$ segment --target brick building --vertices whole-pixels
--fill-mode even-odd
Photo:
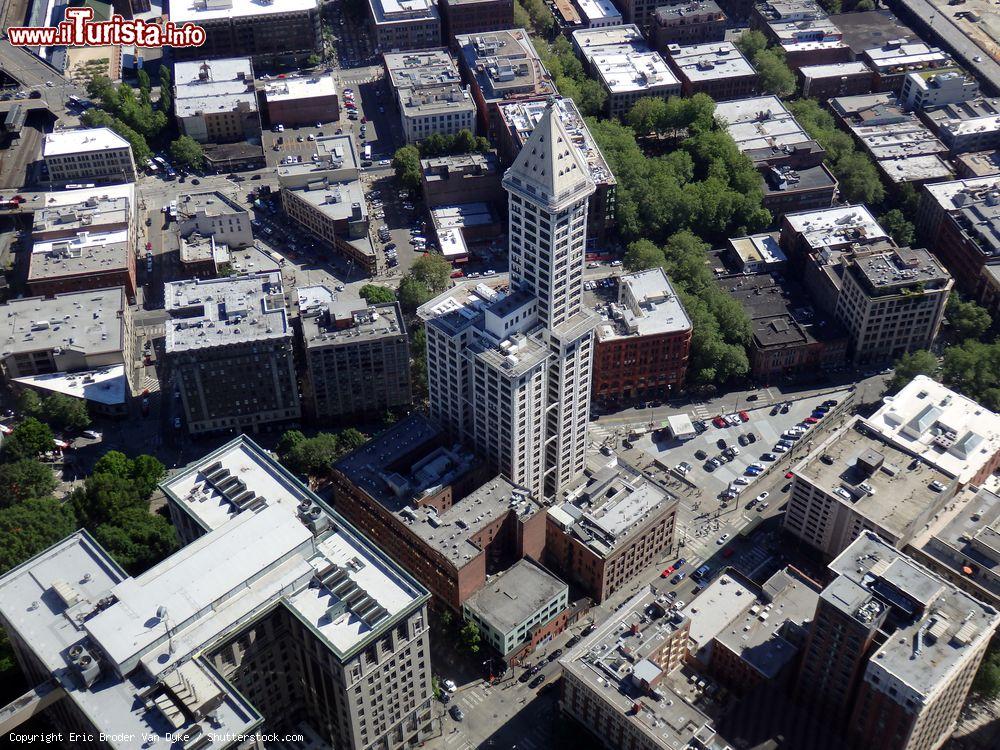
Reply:
[[[683,96],[690,97],[697,93],[704,93],[719,101],[751,97],[757,92],[758,78],[755,70],[733,43],[721,41],[683,46],[671,45],[662,50],[665,60],[680,80]]]
[[[514,26],[513,0],[441,0],[439,7],[443,24],[444,42],[449,45],[454,43],[456,36],[510,29]]]
[[[726,16],[715,0],[695,0],[691,2],[660,6],[653,11],[651,22],[651,37],[655,50],[665,55],[669,45],[697,45],[712,42],[720,42],[725,38]]]
[[[266,104],[268,118],[271,124],[281,124],[286,127],[311,126],[318,122],[335,122],[340,119],[339,101],[335,81],[332,74],[311,76],[297,76],[269,80],[264,87],[264,97]]]
[[[828,64],[803,66],[799,68],[798,74],[803,96],[822,101],[836,97],[857,95],[870,93],[872,89],[873,77],[872,71],[862,61],[853,61]]]
[[[368,0],[370,17],[369,21],[372,28],[377,52],[396,52],[437,47],[442,43],[441,28],[441,20],[437,5],[429,0]]]
[[[174,68],[174,113],[181,131],[200,143],[227,143],[259,140],[261,132],[258,103],[250,57],[242,57],[199,62],[178,62]]]
[[[499,205],[506,198],[500,183],[501,173],[496,155],[492,152],[487,154],[474,153],[427,158],[421,161],[421,181],[424,200],[429,208],[480,202]]]

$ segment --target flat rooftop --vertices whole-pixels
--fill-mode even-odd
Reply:
[[[720,123],[725,123],[727,132],[731,135],[741,151],[745,152],[757,149],[771,149],[775,147],[791,146],[812,140],[809,136],[776,96],[764,96],[716,103],[714,117]]]
[[[620,277],[618,302],[609,306],[607,315],[597,329],[598,342],[624,338],[660,335],[691,330],[692,324],[680,300],[662,268],[657,268]]]
[[[250,57],[241,57],[204,61],[176,62],[174,72],[175,113],[179,117],[190,117],[216,113],[238,111],[257,112],[257,99]]]
[[[609,19],[622,19],[622,13],[611,0],[575,0],[575,4],[579,9],[582,18],[591,23],[598,21],[603,21]]]
[[[248,215],[248,211],[237,203],[228,195],[220,191],[204,191],[206,192],[186,193],[177,197],[177,216],[178,222],[183,222],[196,216],[203,215],[207,217],[215,217],[237,215]]]
[[[404,22],[411,22],[415,20],[424,19],[430,20],[439,18],[437,7],[431,0],[368,0],[376,24]]]
[[[171,316],[166,322],[166,349],[168,353],[210,348],[244,342],[286,338],[291,336],[280,273],[275,272],[211,279],[196,279],[166,282],[164,292],[166,311]]]
[[[877,222],[867,207],[862,205],[847,206],[785,214],[785,220],[791,229],[801,235],[812,251],[818,251],[828,247],[836,247],[858,240],[870,241],[889,238],[887,234]]]
[[[827,78],[838,78],[842,76],[863,75],[871,75],[871,70],[864,62],[858,61],[804,66],[799,67],[799,71],[806,80],[813,80]]]
[[[304,342],[307,349],[373,341],[378,339],[406,336],[406,326],[398,303],[369,305],[366,301],[352,295],[334,292],[325,286],[297,287],[301,323]]]
[[[204,21],[219,20],[253,16],[276,15],[288,13],[303,13],[311,11],[318,11],[318,0],[177,0],[170,5],[169,19],[176,24],[187,22],[199,23]]]
[[[337,85],[332,73],[327,75],[305,76],[296,76],[270,80],[265,84],[264,91],[266,99],[269,102],[295,101],[314,98],[338,96]]]
[[[864,50],[880,46],[890,40],[913,39],[917,36],[909,27],[904,25],[889,9],[858,12],[853,12],[831,15],[830,18],[842,32],[844,42],[848,44],[855,56],[860,55]]]
[[[692,82],[751,76],[756,75],[756,71],[732,42],[722,41],[709,43],[683,46],[668,54],[683,77]],[[667,10],[681,6],[669,6],[656,11]]]
[[[477,614],[499,632],[510,633],[563,592],[568,590],[568,585],[545,570],[530,559],[522,558],[505,571],[487,580],[481,588],[466,600],[463,606]]]
[[[29,283],[69,276],[86,275],[117,271],[127,271],[131,250],[128,229],[116,229],[111,231],[84,232],[72,237],[35,241],[32,247],[28,276]]]
[[[866,124],[861,123],[851,125],[851,130],[874,159],[879,160],[896,159],[935,154],[946,154],[949,149],[914,115],[910,114],[903,120],[890,123]]]
[[[641,31],[635,24],[625,24],[598,28],[580,29],[572,33],[573,43],[584,52],[584,57],[588,55],[587,49],[591,48],[611,45],[634,44],[645,48],[646,43]]]
[[[404,89],[400,91],[400,99],[402,114],[406,117],[423,117],[455,112],[470,112],[474,115],[476,111],[476,105],[469,91],[457,83],[434,86],[425,86],[415,89]]]
[[[102,127],[98,128],[63,130],[45,134],[43,142],[42,153],[43,158],[62,155],[102,151],[129,147],[129,142],[109,128]]]
[[[883,73],[889,72],[894,73],[909,70],[918,70],[929,67],[943,67],[952,63],[950,56],[939,48],[930,46],[923,42],[906,42],[902,43],[898,40],[893,40],[881,46],[864,50],[862,57],[875,71]],[[900,70],[891,70],[895,68],[900,68]]]
[[[415,88],[426,86],[436,86],[447,83],[460,84],[461,78],[454,60],[446,48],[429,49],[390,53],[383,54],[384,62],[392,87],[396,89]]]
[[[983,151],[961,154],[956,157],[956,162],[975,177],[981,177],[1000,174],[1000,149],[995,149],[990,151]]]
[[[584,477],[577,485],[569,489],[565,501],[548,509],[550,519],[600,557],[609,557],[617,550],[632,541],[637,533],[665,513],[677,503],[675,498],[649,480],[640,472],[615,458],[596,453],[588,456]]]
[[[476,81],[485,100],[491,101],[530,95],[536,96],[554,95],[558,93],[549,73],[540,60],[528,34],[524,29],[507,30],[455,36],[463,66]]]
[[[865,421],[868,427],[900,447],[921,456],[926,461],[963,484],[968,483],[1000,450],[1000,416],[970,399],[923,375],[918,375],[894,396],[886,396],[881,407]]]
[[[342,134],[320,137],[315,140],[313,158],[290,164],[279,164],[277,168],[280,187],[302,187],[312,183],[318,183],[324,180],[335,182],[359,179],[360,162],[351,134]]]
[[[124,344],[124,324],[123,315],[127,305],[124,289],[120,287],[58,294],[51,298],[36,297],[11,300],[0,308],[0,336],[3,340],[3,351],[0,358],[6,358],[14,354],[47,351],[56,349],[74,351],[87,355],[109,352],[121,352]]]
[[[587,49],[588,61],[600,77],[611,95],[638,91],[653,90],[679,85],[679,81],[657,52],[631,43]]]
[[[14,382],[39,390],[62,394],[108,406],[124,404],[131,391],[125,372],[125,365],[114,365],[109,367],[72,373],[52,373],[14,378]]]
[[[868,662],[867,675],[897,680],[923,701],[929,698],[942,682],[953,677],[956,670],[964,667],[966,655],[990,638],[1000,622],[1000,614],[899,552],[871,532],[865,531],[829,565],[830,571],[871,595],[882,609],[888,606],[894,630]]]
[[[931,289],[940,288],[950,279],[950,275],[931,253],[924,249],[898,248],[887,252],[864,255],[855,257],[852,269],[861,274],[865,286],[873,293],[891,293],[919,284]]]
[[[715,16],[724,18],[723,10],[715,0],[691,0],[690,2],[686,2],[658,7],[653,11],[653,22],[663,24],[672,23],[676,21],[682,22],[690,17],[700,18],[706,16]]]
[[[922,459],[917,458],[882,440],[862,433],[862,420],[858,417],[828,437],[793,468],[796,475],[837,498],[856,512],[901,539],[908,537],[923,522],[930,506],[940,495],[929,487],[933,481],[946,488],[951,482],[951,478]]]

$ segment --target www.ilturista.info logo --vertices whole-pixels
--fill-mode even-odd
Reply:
[[[206,35],[203,28],[190,22],[178,26],[168,21],[162,24],[149,23],[139,19],[127,20],[116,14],[107,22],[92,22],[93,9],[89,7],[73,7],[65,9],[65,19],[54,27],[10,27],[7,32],[8,39],[12,45],[26,47],[128,45],[144,47],[196,47],[205,44]]]

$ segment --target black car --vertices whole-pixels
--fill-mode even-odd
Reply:
[[[722,438],[721,438],[717,440],[717,447],[721,450],[728,448],[726,440]]]
[[[559,648],[552,652],[548,657],[548,661],[551,662],[556,660],[563,654],[563,649]]]
[[[741,446],[746,446],[749,442],[747,437],[745,436],[747,435],[741,435],[738,437],[738,441]]]
[[[713,472],[717,466],[710,461],[706,461],[703,465],[703,469],[707,472]]]
[[[251,180],[259,180],[261,179],[261,175],[259,174],[254,174],[251,178]]]
[[[440,700],[442,704],[448,704],[451,699],[451,694],[446,690],[441,690],[440,695]]]
[[[703,460],[707,459],[707,453],[703,450],[698,450],[695,454],[695,458],[699,460]]]
[[[540,662],[531,667],[529,671],[532,676],[538,674],[541,670],[544,664]]]
[[[751,432],[746,434],[746,437],[749,443],[755,443],[757,439],[756,435]]]
[[[452,705],[449,711],[450,714],[455,721],[461,722],[464,718],[464,714],[461,709],[458,705]]]
[[[832,407],[837,405],[838,401],[835,399],[831,399],[824,401],[822,405],[828,407]]]
[[[569,639],[566,644],[566,648],[571,648],[577,644],[581,640],[581,636],[575,635]]]
[[[538,687],[540,685],[545,681],[545,675],[537,675],[529,684],[529,688],[533,689]]]
[[[585,637],[591,633],[596,629],[596,624],[592,623],[587,625],[581,633],[581,635]]]
[[[526,683],[533,677],[532,673],[530,668],[523,673],[519,679],[519,683]]]

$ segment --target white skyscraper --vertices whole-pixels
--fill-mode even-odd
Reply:
[[[553,497],[583,473],[595,318],[582,307],[588,197],[596,190],[583,158],[550,104],[502,181],[509,194],[510,287],[466,281],[422,306],[418,312],[427,324],[428,378],[431,414],[457,436],[470,442],[512,480],[541,496]]]

